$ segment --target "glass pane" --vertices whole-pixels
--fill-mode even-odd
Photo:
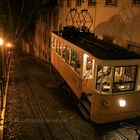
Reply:
[[[69,62],[69,56],[70,50],[67,46],[65,54],[65,59],[68,64]]]
[[[118,92],[135,90],[136,76],[137,70],[137,66],[122,66],[118,67],[115,67],[114,81],[113,84],[113,92]]]
[[[57,40],[56,45],[56,52],[59,53],[59,42]]]
[[[75,69],[80,75],[81,71],[81,60],[82,62],[81,57],[78,53],[77,55],[77,58],[75,62]]]
[[[92,77],[92,69],[93,65],[92,67],[93,63],[93,59],[89,56],[86,54],[84,54],[84,58],[83,61],[84,59],[83,66],[83,74],[85,78],[87,77],[89,77],[87,78]]]
[[[58,54],[61,56],[62,55],[62,51],[63,45],[59,43],[59,50]]]
[[[66,56],[66,48],[67,47],[63,46],[62,51],[62,58],[66,59],[65,58]]]
[[[74,68],[75,68],[75,62],[77,58],[77,53],[73,50],[71,50],[71,61],[70,65]]]
[[[98,64],[97,69],[97,74],[96,85],[96,89],[104,92],[109,92],[111,83],[111,67],[107,66],[99,66]]]
[[[95,5],[96,1],[97,0],[88,0],[88,5]]]
[[[107,0],[106,4],[107,2],[108,6],[109,4],[114,5],[118,2],[115,0]]]
[[[129,82],[131,83],[114,83],[113,86],[113,92],[120,92],[127,91],[131,91],[135,89],[135,83],[133,82]]]
[[[55,38],[53,37],[52,36],[51,41],[52,41],[51,46],[54,50],[55,47]]]

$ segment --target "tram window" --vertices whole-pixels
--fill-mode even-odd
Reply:
[[[83,67],[83,74],[85,78],[87,77],[89,77],[87,78],[92,77],[92,71],[93,59],[89,56],[86,54],[84,54],[84,58]]]
[[[62,54],[62,50],[63,46],[60,42],[59,44],[59,51],[58,53],[61,57]]]
[[[69,62],[69,60],[70,50],[67,46],[63,46],[62,53],[62,59],[63,57],[68,64]]]
[[[60,42],[57,42],[56,51],[61,57],[61,46]]]
[[[137,83],[137,90],[140,90],[140,78],[137,78],[138,82]],[[136,77],[140,77],[140,69],[138,73],[139,75]]]
[[[63,46],[62,49],[62,58],[65,59],[66,51],[66,46]]]
[[[78,53],[73,50],[71,50],[71,60],[70,64],[76,71],[77,72],[80,74],[81,72],[81,56],[78,54],[76,54]]]
[[[75,62],[77,58],[77,53],[73,50],[71,50],[71,60],[70,64],[74,69],[75,67]]]
[[[52,37],[51,40],[52,40],[51,45],[51,46],[54,50],[56,43],[55,45],[56,40],[55,37]]]
[[[75,67],[76,73],[77,71],[80,75],[81,71],[81,57],[78,53],[77,55],[77,59],[75,61]]]
[[[96,84],[96,89],[103,92],[109,92],[111,84],[111,75],[112,77],[111,72],[111,67],[107,66],[102,66],[98,65],[97,67],[97,71]]]
[[[127,91],[131,91],[135,90],[136,77],[137,71],[137,66],[116,66],[115,69],[114,77],[113,86],[113,91],[114,93],[119,92]]]

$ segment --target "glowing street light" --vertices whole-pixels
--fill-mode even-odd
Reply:
[[[12,47],[12,44],[11,43],[7,43],[6,45],[8,48]]]
[[[3,45],[3,40],[4,39],[0,38],[0,45]]]

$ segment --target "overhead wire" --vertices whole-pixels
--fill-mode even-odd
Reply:
[[[14,42],[17,42],[18,40],[21,36],[24,31],[29,23],[29,22],[32,17],[34,13],[37,8],[40,1],[38,0],[37,4],[36,5],[32,11],[28,19],[27,20],[27,21],[24,26],[21,30],[21,31],[18,35],[14,40]]]
[[[15,32],[14,39],[15,41],[15,37],[16,38],[19,27],[22,15],[24,7],[24,5],[25,1],[23,0],[21,10],[19,18],[17,27]]]
[[[10,5],[8,0],[8,8],[10,21],[11,30],[12,36],[13,34],[13,27],[12,18]]]

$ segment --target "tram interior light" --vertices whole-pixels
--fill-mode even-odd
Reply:
[[[121,107],[125,107],[126,105],[126,101],[124,99],[120,99],[119,102],[119,106]]]
[[[83,57],[84,57],[84,61],[86,61],[89,56],[86,54],[84,54]]]

